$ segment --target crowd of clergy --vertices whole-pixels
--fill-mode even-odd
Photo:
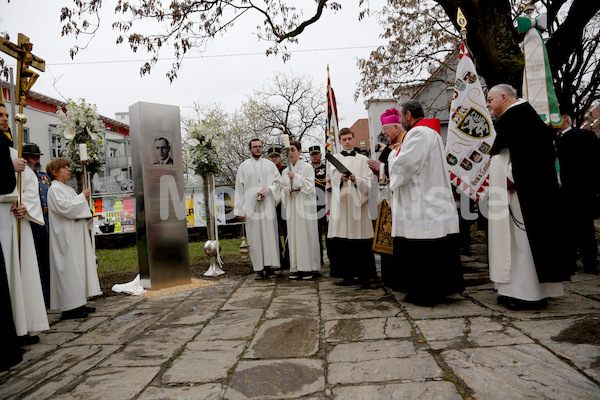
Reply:
[[[381,254],[381,275],[384,285],[406,294],[405,300],[419,305],[432,306],[465,289],[460,258],[460,219],[446,163],[439,119],[426,118],[421,103],[411,100],[385,112],[381,117],[383,141],[374,146],[380,157],[369,159],[354,146],[354,134],[348,127],[339,131],[339,143],[343,151],[328,157],[327,168],[320,160],[320,149],[316,146],[310,148],[312,166],[301,158],[301,142],[293,141],[287,145],[289,166],[281,165],[281,148],[271,148],[268,155],[272,162],[262,157],[264,144],[255,138],[248,144],[251,156],[239,166],[236,178],[234,212],[245,224],[252,264],[258,280],[276,277],[278,270],[290,267],[289,279],[312,279],[320,274],[323,252],[320,220],[326,219],[326,245],[330,266],[330,276],[342,279],[336,284],[368,286],[378,280],[373,249],[375,218],[368,210],[372,185],[386,186],[390,192],[392,223],[388,230],[393,240],[392,254]],[[498,301],[514,311],[547,307],[547,299],[564,295],[563,284],[572,275],[576,249],[559,242],[566,233],[561,223],[548,218],[561,207],[554,142],[557,133],[543,123],[531,105],[518,97],[515,89],[502,83],[489,90],[487,106],[496,122],[497,138],[491,150],[490,186],[506,194],[493,204],[489,212],[502,217],[489,219],[489,244],[490,276],[499,294]],[[284,240],[279,237],[281,224]]]

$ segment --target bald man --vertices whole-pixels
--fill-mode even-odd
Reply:
[[[487,106],[495,120],[497,136],[491,152],[489,214],[489,253],[490,277],[498,291],[498,302],[514,310],[543,308],[547,306],[547,298],[564,295],[562,280],[569,280],[569,270],[562,238],[563,232],[558,183],[555,165],[556,154],[553,143],[555,135],[551,128],[545,125],[532,106],[523,99],[518,99],[515,88],[501,83],[490,90],[487,97]]]

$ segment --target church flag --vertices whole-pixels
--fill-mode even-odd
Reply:
[[[489,154],[496,135],[486,103],[485,95],[482,89],[481,83],[470,55],[464,43],[461,43],[458,63],[451,105],[446,144],[446,160],[451,180],[454,186],[475,201],[478,201],[486,195],[489,183],[488,182],[489,169],[491,158]]]
[[[329,64],[327,67],[327,103],[328,107],[326,129],[326,151],[333,154],[336,154],[340,152],[339,141],[339,133],[338,120],[337,107],[334,92],[331,86],[329,71]]]
[[[561,126],[563,122],[560,114],[558,102],[553,85],[552,75],[550,69],[548,57],[543,39],[539,29],[546,30],[546,15],[542,15],[537,19],[533,19],[526,17],[519,17],[517,20],[517,28],[519,33],[525,33],[525,35],[522,46],[525,62],[523,82],[523,98],[527,100],[538,113],[540,117],[546,125],[551,125],[556,128]]]

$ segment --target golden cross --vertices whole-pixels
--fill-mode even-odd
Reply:
[[[16,45],[4,38],[0,38],[0,51],[1,51],[17,59],[17,68],[19,75],[17,82],[15,95],[17,102],[20,106],[20,114],[23,108],[27,103],[27,98],[29,91],[39,76],[40,75],[29,68],[32,67],[42,72],[45,72],[45,61],[31,53],[34,44],[29,42],[29,38],[19,32],[18,37],[18,44]]]

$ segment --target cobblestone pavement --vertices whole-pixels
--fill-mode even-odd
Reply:
[[[430,308],[405,303],[403,295],[377,285],[370,288],[335,286],[335,280],[325,276],[313,281],[289,281],[286,273],[268,281],[254,281],[252,276],[219,281],[216,285],[150,299],[119,296],[90,302],[98,311],[87,319],[59,321],[59,313],[51,313],[51,330],[40,334],[41,343],[26,347],[23,363],[0,375],[0,399],[143,399],[289,399],[294,398],[335,399],[600,399],[600,344],[586,339],[585,327],[598,331],[600,323],[600,278],[596,275],[577,274],[565,287],[566,296],[551,300],[547,309],[538,311],[512,311],[497,303],[492,284],[488,281],[485,245],[474,245],[471,257],[463,257],[465,276],[470,286],[463,294],[450,297],[447,303]],[[579,329],[579,340],[568,340],[568,333]]]

